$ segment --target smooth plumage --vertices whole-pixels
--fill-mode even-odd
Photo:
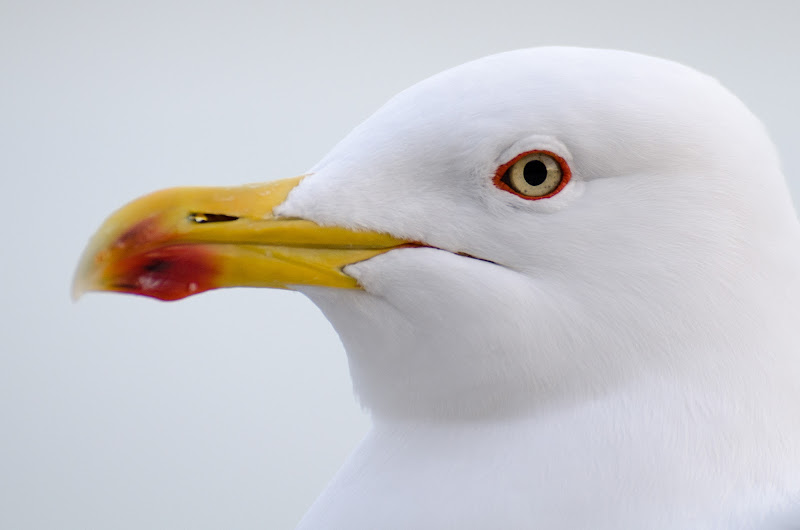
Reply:
[[[345,268],[366,292],[299,287],[326,313],[346,347],[356,394],[374,418],[374,427],[300,524],[305,528],[783,528],[800,494],[800,233],[774,148],[758,119],[713,79],[675,63],[625,52],[544,47],[495,55],[443,72],[399,94],[339,143],[275,212],[331,225],[385,232],[437,248],[400,249]],[[529,202],[491,185],[494,169],[516,153],[543,148],[566,157],[574,175],[564,191],[549,199]]]
[[[111,216],[93,238],[79,265],[74,291],[111,290],[175,300],[213,288],[244,285],[294,288],[307,294],[332,322],[346,348],[355,392],[374,420],[373,428],[300,523],[300,529],[769,529],[800,528],[800,231],[774,149],[760,122],[715,80],[675,63],[625,52],[544,47],[495,55],[443,72],[399,94],[342,141],[306,177],[237,188],[182,188],[158,192],[134,201]]]

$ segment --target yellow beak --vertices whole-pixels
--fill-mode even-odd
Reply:
[[[198,187],[167,189],[139,198],[111,215],[92,238],[82,256],[73,283],[73,298],[87,291],[114,291],[149,296],[163,300],[175,300],[215,288],[239,286],[267,287],[290,289],[292,285],[312,285],[359,289],[357,282],[342,272],[344,267],[410,243],[382,233],[353,231],[337,227],[324,227],[307,220],[273,217],[272,211],[304,177],[298,177],[274,182],[233,187],[202,188]]]

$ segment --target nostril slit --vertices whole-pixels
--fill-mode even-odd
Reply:
[[[222,214],[204,213],[189,213],[188,219],[192,222],[197,224],[210,223],[228,222],[237,220],[239,217]]]

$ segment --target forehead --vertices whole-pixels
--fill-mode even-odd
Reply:
[[[622,120],[628,124],[655,119],[677,121],[706,106],[726,92],[712,79],[676,63],[625,52],[568,48],[544,48],[505,53],[464,64],[422,81],[392,99],[370,119],[376,127],[397,131],[403,124],[416,129],[458,126],[466,129],[507,128],[538,128],[541,133],[558,132],[563,129],[600,121],[609,124]]]
[[[637,167],[648,162],[654,167],[665,167],[679,151],[688,163],[698,164],[727,141],[733,129],[753,130],[748,111],[712,78],[673,62],[626,52],[572,48],[540,48],[505,53],[474,61],[435,75],[398,94],[345,139],[318,167],[334,160],[365,167],[377,160],[395,167],[448,165],[451,169],[460,164],[470,167],[532,134],[551,136],[567,146],[578,163],[589,160],[598,173],[623,169],[626,164]],[[725,122],[727,131],[719,132],[719,123]]]

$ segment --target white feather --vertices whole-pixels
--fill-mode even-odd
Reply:
[[[300,287],[326,313],[346,347],[356,395],[373,416],[375,426],[301,523],[301,528],[556,528],[763,528],[780,523],[800,496],[800,232],[773,146],[759,121],[715,80],[675,63],[625,52],[546,47],[495,55],[443,72],[399,94],[342,141],[276,211],[326,224],[382,231],[437,247],[400,249],[348,267],[365,292]],[[574,175],[564,191],[549,199],[529,202],[492,185],[495,169],[518,153],[543,148],[565,157]]]

